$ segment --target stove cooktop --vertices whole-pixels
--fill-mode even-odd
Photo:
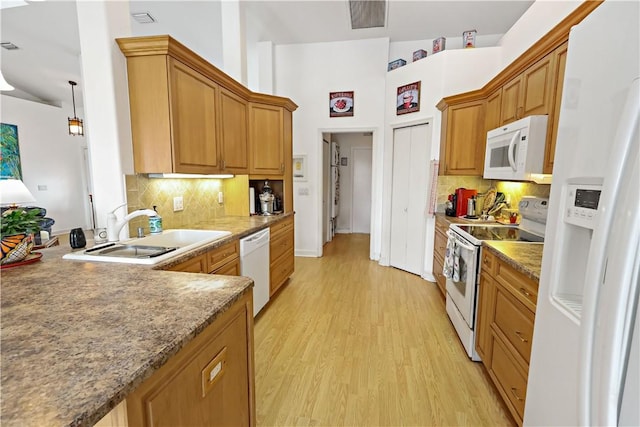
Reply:
[[[477,239],[478,240],[484,240],[515,241],[541,243],[544,243],[544,237],[536,235],[516,227],[495,225],[491,226],[481,225],[457,225],[458,228]]]

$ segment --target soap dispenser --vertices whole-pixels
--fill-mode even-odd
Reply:
[[[162,233],[162,220],[161,216],[157,213],[157,206],[155,205],[154,204],[153,209],[156,213],[156,215],[149,217],[149,225],[150,233],[153,234],[158,234]]]

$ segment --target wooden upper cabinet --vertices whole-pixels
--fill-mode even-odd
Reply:
[[[522,73],[507,83],[502,88],[501,115],[501,124],[506,124],[531,115],[539,115],[550,114],[553,107],[553,98],[555,86],[554,75],[555,56],[554,53],[550,53],[528,68]]]
[[[220,110],[219,119],[220,137],[219,137],[222,162],[221,169],[223,172],[236,174],[249,174],[249,150],[248,127],[248,104],[245,100],[226,89],[221,87],[220,90]]]
[[[173,171],[180,173],[214,173],[220,170],[217,137],[217,123],[216,119],[217,111],[219,86],[214,82],[198,73],[189,67],[171,58],[169,58],[171,87],[170,93],[174,159],[173,164]]]
[[[543,173],[548,174],[552,174],[557,136],[560,111],[561,107],[562,96],[568,46],[568,42],[565,42],[554,51],[555,59],[554,80],[556,84],[554,95],[553,111],[549,118],[548,130],[543,169]]]
[[[284,150],[284,115],[283,108],[276,106],[254,103],[249,103],[250,118],[249,122],[250,132],[250,173],[256,175],[273,175],[280,176],[284,175],[285,169]]]
[[[494,129],[498,128],[501,124],[501,114],[502,92],[502,88],[499,88],[487,98],[486,108],[485,113],[485,138],[487,132]]]
[[[441,169],[443,175],[482,175],[484,167],[485,130],[484,101],[475,101],[452,106],[443,112],[443,118],[440,156],[441,162],[445,166]]]

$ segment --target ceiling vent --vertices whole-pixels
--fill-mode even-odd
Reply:
[[[379,27],[385,27],[386,4],[386,0],[349,0],[349,4],[352,29],[374,28]]]
[[[20,48],[16,45],[10,42],[1,42],[0,45],[3,48],[9,50],[16,50]]]
[[[147,12],[142,12],[144,13],[132,13],[131,15],[135,21],[141,24],[145,24],[154,23],[156,22],[154,18]]]

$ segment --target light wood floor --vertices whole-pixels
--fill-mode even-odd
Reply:
[[[369,260],[369,235],[339,235],[325,247],[323,258],[296,258],[296,270],[289,282],[255,321],[255,358],[257,426],[515,426],[480,365],[468,359],[446,315],[444,301],[435,285],[413,275]]]

